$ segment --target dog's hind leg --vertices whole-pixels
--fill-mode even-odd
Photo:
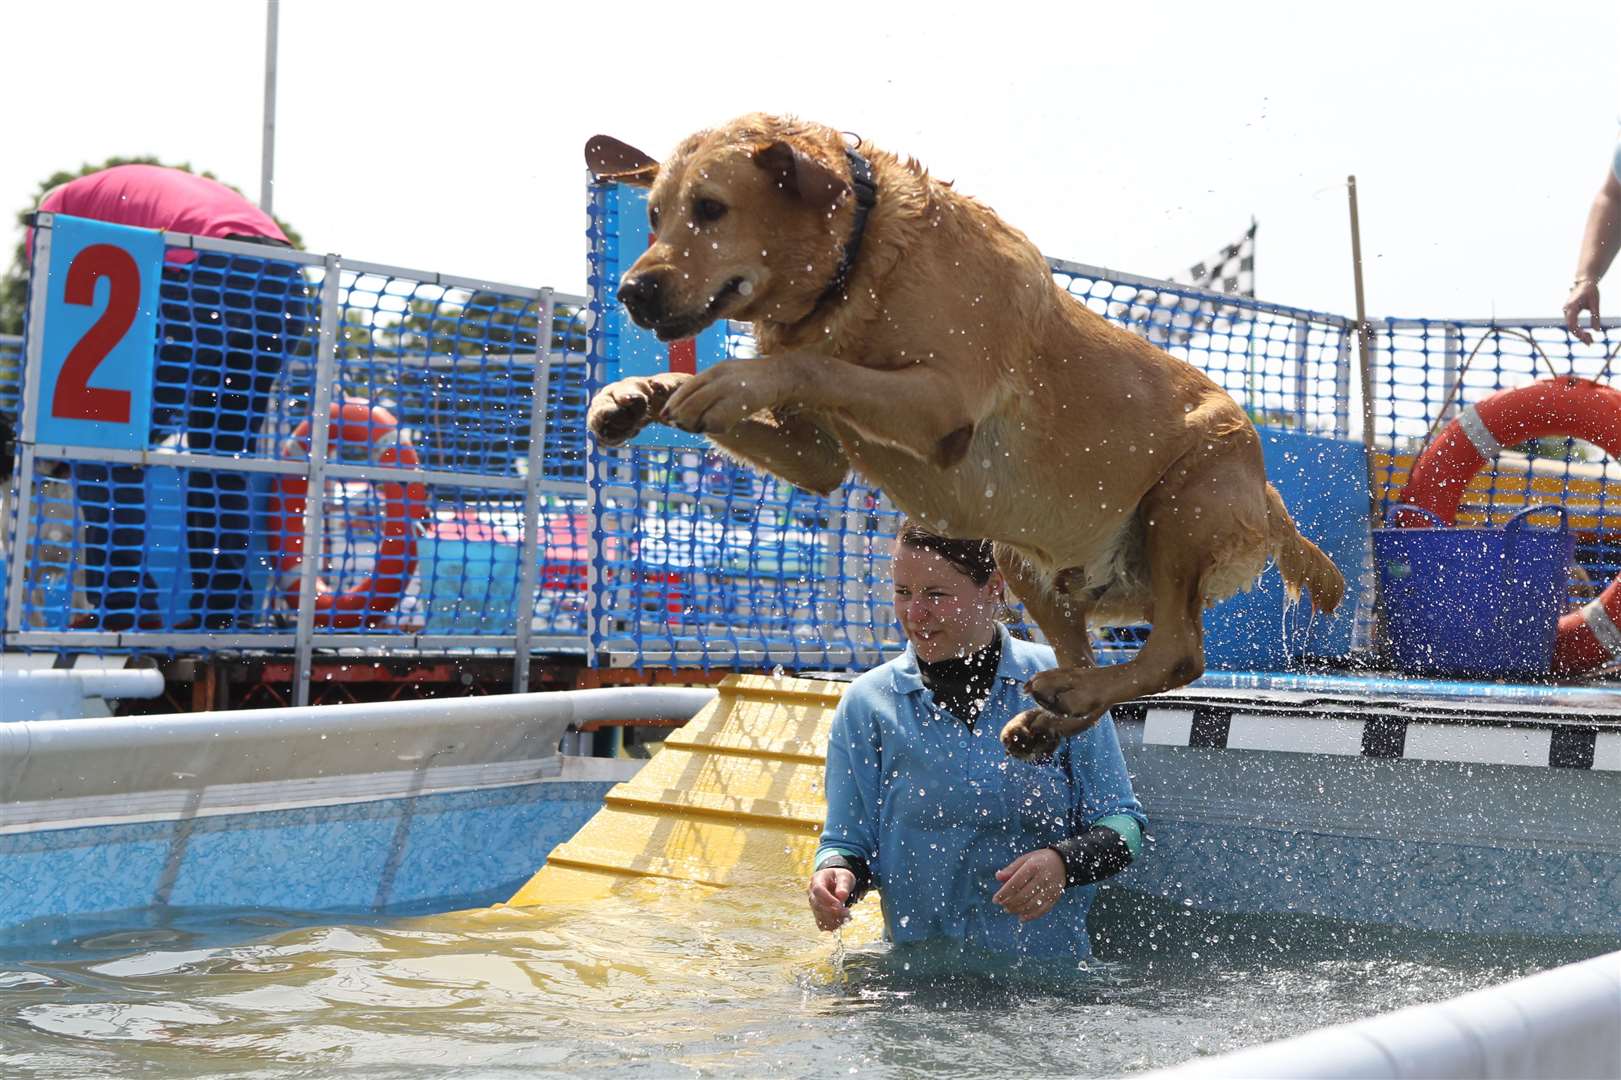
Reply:
[[[1204,671],[1202,615],[1210,576],[1237,560],[1263,566],[1268,541],[1266,507],[1258,460],[1251,462],[1247,453],[1227,453],[1177,469],[1150,492],[1139,509],[1144,525],[1144,553],[1149,572],[1151,633],[1137,655],[1126,663],[1091,668],[1063,667],[1036,675],[1027,687],[1046,715],[1020,715],[1003,734],[1004,745],[1017,756],[1090,726],[1104,710],[1120,702],[1172,689],[1197,679]]]
[[[1087,628],[1089,599],[1066,589],[1063,574],[1055,581],[1046,580],[1035,572],[1023,555],[1007,545],[997,544],[995,548],[996,562],[1010,590],[1041,629],[1047,641],[1053,647],[1060,669],[1093,668],[1096,664]],[[1033,757],[1050,752],[1057,747],[1059,726],[1070,725],[1069,731],[1080,730],[1096,721],[1101,712],[1089,718],[1081,718],[1084,722],[1080,728],[1073,727],[1076,718],[1058,716],[1040,708],[1024,711],[1003,727],[1002,739],[1014,756]]]
[[[1009,589],[1040,627],[1056,654],[1060,666],[1095,666],[1095,660],[1085,626],[1090,609],[1088,600],[1065,589],[1063,581],[1048,581],[1036,572],[1029,562],[1016,548],[998,542],[994,547],[995,562]]]

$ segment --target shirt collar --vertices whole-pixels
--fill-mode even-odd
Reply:
[[[912,694],[926,690],[913,645],[908,641],[904,652],[891,663],[892,686],[897,693]],[[1000,640],[1000,656],[995,678],[999,682],[1004,681],[1023,682],[1024,678],[1015,670],[1011,635],[1004,624],[997,622],[996,627]]]

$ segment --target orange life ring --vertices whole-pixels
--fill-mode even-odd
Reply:
[[[418,482],[381,481],[376,484],[386,509],[373,573],[349,590],[338,593],[322,578],[316,577],[315,626],[346,629],[373,624],[396,607],[416,570],[417,554],[415,523],[428,518],[426,486]],[[282,600],[294,610],[299,604],[308,480],[297,476],[283,476],[277,480],[270,504],[274,528],[269,542],[276,555]],[[330,437],[353,443],[370,443],[370,460],[377,466],[419,468],[417,451],[399,431],[397,420],[387,409],[360,401],[330,405]],[[281,448],[284,458],[309,454],[311,425],[308,418],[298,425]]]
[[[1524,387],[1500,391],[1463,410],[1418,457],[1399,501],[1427,509],[1450,524],[1454,521],[1464,489],[1477,472],[1505,448],[1548,436],[1578,437],[1601,447],[1613,458],[1621,459],[1621,391],[1590,380],[1568,377],[1541,381]],[[1560,618],[1552,668],[1557,675],[1576,675],[1621,658],[1621,578],[1619,574],[1596,600]],[[1399,511],[1392,519],[1400,526],[1421,525],[1420,520],[1404,520]]]

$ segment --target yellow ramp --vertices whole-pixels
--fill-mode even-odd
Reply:
[[[639,878],[666,878],[716,887],[806,878],[825,816],[823,785],[826,745],[834,709],[843,693],[844,683],[760,676],[728,676],[718,687],[718,698],[665,740],[664,746],[631,781],[616,785],[605,798],[603,808],[570,840],[556,846],[541,869],[508,901],[514,906],[589,900],[608,894],[616,885]]]

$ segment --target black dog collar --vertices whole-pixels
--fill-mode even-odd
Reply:
[[[807,319],[813,316],[843,292],[860,252],[865,227],[869,213],[876,203],[877,194],[870,163],[855,150],[847,147],[846,153],[851,172],[852,187],[856,201],[852,231],[846,243],[840,263],[831,282],[818,298]]]

